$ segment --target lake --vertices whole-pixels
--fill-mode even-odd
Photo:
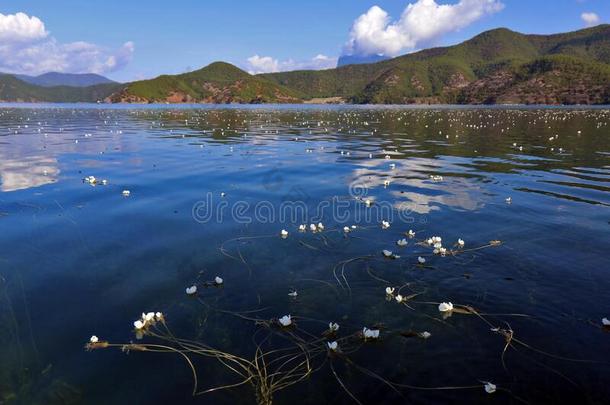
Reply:
[[[610,398],[610,330],[601,319],[610,317],[610,108],[496,107],[208,106],[4,105],[0,107],[0,404],[159,404],[174,403],[243,404],[400,403],[603,403]]]

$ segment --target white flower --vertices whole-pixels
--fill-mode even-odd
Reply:
[[[102,180],[102,185],[107,185],[108,183],[109,182],[105,179]]]
[[[407,240],[403,238],[403,239],[398,240],[396,243],[398,246],[402,247],[407,246],[408,243]]]
[[[397,164],[392,163],[389,165],[391,169],[395,169],[396,165]]]
[[[386,287],[385,292],[387,293],[385,294],[392,295],[394,293],[395,289],[392,287]]]
[[[189,295],[193,295],[197,293],[197,287],[198,286],[194,285],[190,287],[187,287],[186,290],[186,294]]]
[[[390,155],[385,155],[385,159],[387,160],[391,159]]]
[[[158,321],[162,321],[164,320],[164,316],[163,313],[159,312],[156,312],[155,315],[156,320]]]
[[[418,260],[419,264],[423,264],[426,263],[426,259],[420,256],[419,255]]]
[[[384,183],[384,187],[388,187],[390,185],[390,181],[389,180],[385,180]]]
[[[219,285],[223,284],[224,280],[221,277],[217,276],[216,276],[214,280],[215,284]]]
[[[506,203],[510,204],[512,202],[512,198],[511,197],[507,197],[505,200]]]
[[[286,327],[291,325],[292,324],[291,315],[286,315],[278,319],[278,321],[282,326]]]
[[[317,228],[321,231],[325,230],[324,229],[324,224],[323,226],[322,222],[319,222],[317,226]]]
[[[410,238],[414,237],[415,236],[415,232],[413,230],[409,230],[407,234]]]
[[[490,394],[495,392],[497,387],[496,386],[496,385],[490,382],[486,382],[484,386],[485,391]]]
[[[369,199],[366,199],[365,202],[366,206],[369,207],[373,204],[373,201]]]
[[[393,252],[384,249],[382,252],[382,254],[386,257],[390,258],[394,256],[393,253]]]
[[[434,244],[434,240],[432,238],[428,238],[426,242],[427,242],[428,245],[432,245]]]
[[[402,295],[398,294],[395,298],[395,299],[398,303],[402,303],[404,299]]]
[[[287,238],[288,236],[288,231],[287,231],[284,229],[282,229],[280,234],[282,238]]]
[[[128,190],[123,190],[122,193],[122,195],[126,197],[129,196],[130,196],[130,191]]]
[[[431,333],[427,331],[426,331],[419,333],[418,336],[424,339],[428,339],[431,335]]]
[[[314,224],[310,224],[310,229],[312,232],[316,232],[317,230],[317,226]]]
[[[453,304],[450,302],[441,302],[443,303],[439,304],[438,309],[440,312],[448,312],[453,310]]]
[[[142,320],[143,319],[145,323],[149,323],[154,321],[155,319],[155,313],[153,312],[149,312],[145,314],[143,312],[142,316]]]
[[[90,343],[98,343],[99,339],[97,336],[94,335],[90,337]]]
[[[226,193],[225,192],[221,192],[220,196],[221,194],[221,197],[225,197],[226,195]]]
[[[381,222],[382,229],[386,229],[390,227],[390,223],[387,221],[382,221],[382,224]]]
[[[349,233],[350,232],[350,228],[347,226],[346,225],[343,229],[343,230],[345,233]]]
[[[463,247],[465,244],[464,240],[463,240],[460,238],[458,238],[457,244],[461,247]]]
[[[605,326],[610,326],[610,321],[609,319],[604,317],[603,319],[602,317],[602,324]]]
[[[293,291],[287,294],[290,296],[293,297],[297,297],[298,295],[297,291],[295,291],[297,290]]]
[[[329,329],[331,332],[335,332],[339,330],[339,324],[331,322],[329,324]]]
[[[335,341],[331,342],[327,342],[328,348],[332,351],[337,351],[338,347],[338,343]]]
[[[144,328],[145,324],[142,320],[138,320],[133,323],[134,327],[138,330],[140,330]]]
[[[299,224],[299,231],[301,232],[305,232],[306,230],[306,226],[305,224],[301,224],[300,226]]]
[[[447,255],[446,254],[446,248],[442,247],[439,248],[439,253],[443,256]]]
[[[373,339],[377,339],[379,337],[380,331],[377,329],[369,329],[366,327],[364,327],[363,330],[363,335],[365,339],[369,339],[369,338]]]
[[[352,225],[351,228],[352,229],[357,229],[357,226],[356,225]]]

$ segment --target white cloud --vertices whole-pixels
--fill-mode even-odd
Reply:
[[[337,66],[337,58],[319,54],[308,60],[300,61],[296,61],[292,59],[281,61],[272,57],[255,55],[247,59],[246,69],[252,74],[269,73],[284,71],[299,70],[317,70],[333,68]]]
[[[39,18],[21,13],[10,15],[0,14],[0,72],[28,74],[39,74],[51,71],[71,73],[98,73],[103,74],[118,70],[125,66],[131,61],[134,50],[134,42],[126,42],[118,49],[113,51],[98,45],[82,41],[67,43],[60,43],[47,31],[44,24]]]
[[[36,40],[44,38],[48,36],[48,32],[46,30],[43,22],[35,16],[30,17],[23,13],[20,12],[13,15],[5,15],[0,12],[0,41],[4,42],[9,41],[14,42]]]
[[[392,22],[391,18],[387,12],[378,6],[374,6],[355,20],[350,31],[350,37],[344,49],[344,54],[365,56],[375,54],[394,56],[431,42],[447,33],[457,31],[471,24],[486,15],[495,13],[503,9],[504,5],[498,0],[461,0],[455,4],[439,4],[434,0],[418,0],[407,5],[399,20]]]
[[[581,15],[581,19],[587,28],[588,27],[592,27],[597,25],[600,24],[601,19],[600,18],[596,13],[592,12],[583,12]]]

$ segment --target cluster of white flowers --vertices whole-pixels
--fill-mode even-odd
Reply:
[[[434,236],[426,240],[428,244],[429,245],[434,247],[433,253],[435,254],[439,254],[444,257],[447,252],[447,249],[442,246],[442,238],[439,236]]]
[[[314,233],[318,232],[322,232],[325,228],[325,227],[321,221],[317,225],[313,223],[312,222],[309,226],[310,231]],[[307,228],[305,224],[301,224],[299,227],[299,231],[302,232],[306,232]]]
[[[142,332],[146,330],[150,326],[155,324],[158,322],[164,322],[164,315],[160,312],[149,312],[147,313],[142,313],[141,318],[133,322],[134,328],[135,326],[136,331]]]
[[[84,182],[89,184],[93,186],[96,185],[102,184],[103,185],[107,185],[108,183],[109,182],[105,179],[101,180],[96,179],[96,177],[92,176],[86,176],[83,180]]]

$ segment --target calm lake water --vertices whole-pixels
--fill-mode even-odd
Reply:
[[[164,340],[147,335],[137,341],[133,323],[143,311],[161,311],[174,337],[193,340],[252,362],[259,346],[269,373],[287,386],[272,395],[276,404],[364,403],[606,403],[610,397],[610,334],[601,319],[610,316],[610,109],[546,108],[375,108],[298,106],[202,107],[4,106],[0,110],[0,404],[82,404],[256,403],[255,390],[249,383],[192,398],[193,373],[179,353],[123,352],[120,347],[85,350],[92,334],[101,342],[155,344]],[[191,351],[201,390],[245,381],[215,357],[205,358]],[[445,255],[435,254],[426,239],[440,235]],[[379,339],[361,339],[362,327],[381,330]],[[276,319],[291,314],[293,325],[281,328]],[[439,312],[440,302],[453,302],[454,311]],[[328,335],[329,321],[340,325],[334,337]],[[486,382],[496,384],[496,393],[485,392]],[[321,222],[325,229],[312,232],[309,225]],[[326,348],[331,341],[338,341],[338,353]],[[185,288],[196,285],[198,294],[186,295]],[[186,351],[170,338],[163,343]],[[384,257],[383,249],[401,257]],[[95,175],[96,185],[82,180]],[[396,288],[388,298],[386,286]],[[224,283],[213,285],[217,275]]]

